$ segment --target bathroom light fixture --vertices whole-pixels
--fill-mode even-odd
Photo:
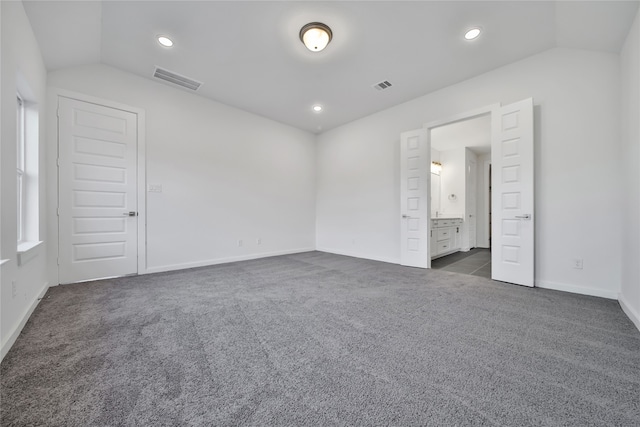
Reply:
[[[476,39],[480,34],[481,33],[481,29],[477,27],[476,27],[469,29],[464,36],[465,40],[469,40],[468,41]]]
[[[317,22],[313,22],[303,26],[300,31],[299,36],[304,45],[310,50],[314,52],[322,51],[332,39],[332,31],[327,25]]]
[[[163,46],[166,47],[172,47],[173,45],[173,41],[167,37],[162,35],[161,35],[157,37],[158,42]]]
[[[314,112],[318,113],[322,111],[323,109],[322,105],[317,104],[312,107],[312,108]]]
[[[431,173],[438,174],[442,171],[442,165],[441,163],[436,161],[432,161],[431,168]]]

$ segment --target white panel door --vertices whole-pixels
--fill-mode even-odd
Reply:
[[[430,268],[430,240],[429,219],[430,203],[429,199],[430,179],[430,167],[431,163],[426,131],[422,129],[401,133],[400,167],[401,223],[401,265],[425,268]]]
[[[533,102],[531,98],[501,108],[492,118],[492,279],[527,286],[534,286],[534,222],[533,218],[534,206]]]
[[[58,106],[59,186],[59,283],[69,283],[107,277],[137,273],[137,183],[136,179],[137,145],[137,114],[86,102],[60,97]]]

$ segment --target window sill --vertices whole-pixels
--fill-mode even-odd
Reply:
[[[43,242],[41,241],[26,241],[18,244],[17,252],[17,256],[18,266],[24,265],[31,260],[35,258],[38,254],[37,248],[41,246]]]

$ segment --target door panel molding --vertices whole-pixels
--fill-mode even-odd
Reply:
[[[401,240],[400,255],[401,265],[423,268],[430,268],[431,262],[430,256],[429,215],[430,209],[431,157],[427,132],[423,129],[419,129],[401,133],[400,162],[400,232]]]
[[[67,90],[51,87],[48,91],[48,104],[51,111],[57,111],[60,100],[65,98],[114,109],[135,114],[137,119],[136,134],[137,138],[136,161],[136,187],[137,213],[137,274],[147,274],[146,237],[146,133],[145,110],[121,103]],[[51,258],[51,264],[58,276],[56,283],[60,282],[59,267],[56,262],[60,255],[58,246],[60,239],[58,224],[57,209],[59,209],[60,191],[60,184],[57,179],[58,175],[57,160],[60,154],[60,149],[58,141],[58,119],[57,114],[51,114],[48,120],[47,131],[52,141],[56,143],[55,150],[56,156],[49,156],[48,163],[50,167],[48,174],[49,182],[53,182],[55,190],[50,192],[49,201],[50,210],[55,226],[50,227],[49,237],[52,243],[51,248],[55,252]],[[119,179],[115,171],[102,171],[115,180]],[[89,224],[79,224],[80,228],[90,226]]]
[[[492,279],[531,287],[534,287],[534,170],[533,99],[529,98],[503,107],[492,118],[492,275]]]

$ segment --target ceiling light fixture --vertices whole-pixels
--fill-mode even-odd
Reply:
[[[300,39],[308,49],[314,52],[322,51],[329,43],[332,39],[332,31],[327,25],[317,22],[312,22],[302,27],[299,34]]]
[[[323,109],[323,107],[321,105],[317,104],[312,107],[313,111],[318,113],[322,111]]]
[[[432,161],[431,168],[431,173],[434,174],[439,175],[442,170],[442,165],[440,162],[436,161]]]
[[[480,34],[481,33],[481,29],[477,27],[469,29],[465,34],[464,37],[467,40],[473,40],[477,38]]]
[[[173,45],[173,41],[167,37],[165,36],[158,36],[157,39],[160,44],[165,47],[172,47]]]

